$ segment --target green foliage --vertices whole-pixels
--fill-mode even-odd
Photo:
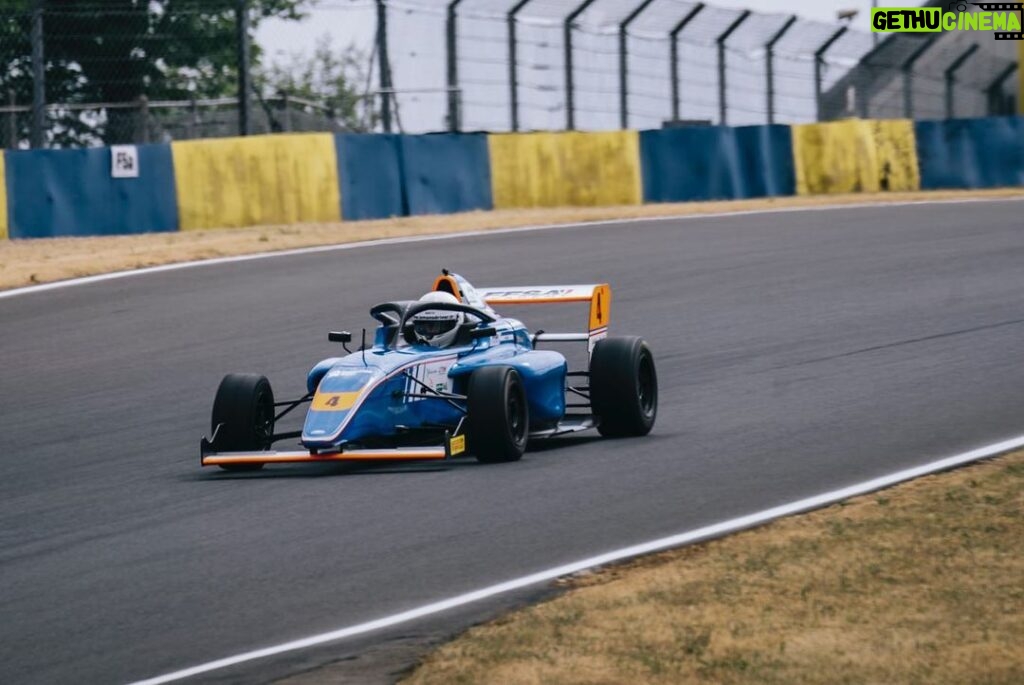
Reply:
[[[257,70],[253,81],[269,117],[280,125],[278,114],[266,104],[266,99],[283,95],[313,103],[329,111],[339,128],[351,131],[370,131],[376,125],[379,116],[371,101],[360,94],[368,85],[368,58],[353,45],[340,51],[334,47],[328,34],[318,40],[311,56],[301,53],[292,53],[286,61],[272,63]]]
[[[219,97],[237,93],[237,0],[49,0],[44,3],[43,26],[46,72],[46,102],[57,103],[133,102],[144,96],[150,100]],[[4,93],[12,89],[19,104],[31,103],[32,95],[30,31],[32,0],[0,0],[0,86]],[[118,142],[131,136],[117,120],[131,113],[111,109],[105,122],[96,117],[64,112],[51,114],[50,134],[55,144],[75,144],[97,136],[107,143]],[[250,31],[264,18],[298,19],[313,0],[248,0]],[[259,46],[252,45],[252,65],[259,64]]]

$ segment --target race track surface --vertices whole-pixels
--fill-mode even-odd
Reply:
[[[0,683],[125,682],[356,623],[598,553],[779,504],[1024,432],[1024,203],[990,202],[809,211],[619,224],[386,246],[195,268],[0,299]],[[662,406],[653,436],[637,440],[565,439],[509,465],[424,466],[356,471],[339,466],[279,467],[237,476],[199,468],[197,450],[219,379],[227,371],[267,373],[279,397],[302,392],[307,367],[339,350],[325,340],[328,329],[370,327],[367,309],[378,301],[419,297],[442,266],[458,271],[480,286],[608,281],[613,285],[612,332],[644,335],[657,354]],[[516,601],[516,597],[332,647],[261,661],[200,680],[261,682],[396,640],[439,637]],[[586,318],[580,309],[547,309],[519,313],[534,327],[571,330]]]

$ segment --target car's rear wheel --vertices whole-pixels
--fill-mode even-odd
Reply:
[[[658,397],[657,376],[652,352],[644,340],[638,337],[626,336],[600,340],[595,345],[590,362],[590,394],[592,410],[597,418],[599,432],[606,437],[642,436],[650,432],[656,420]]]
[[[274,431],[274,397],[269,381],[263,375],[247,374],[229,374],[224,377],[217,391],[212,411],[211,428],[214,436],[213,447],[218,452],[261,450],[269,449]],[[257,470],[263,467],[263,463],[220,465],[223,469],[233,471]]]
[[[466,433],[469,451],[475,455],[478,461],[485,463],[509,462],[519,460],[525,451],[529,429],[528,405],[524,387],[519,373],[512,367],[494,366],[480,368],[472,372],[468,383]]]

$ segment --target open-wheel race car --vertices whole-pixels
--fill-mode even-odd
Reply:
[[[319,361],[307,374],[307,394],[295,400],[276,401],[270,383],[263,375],[227,374],[218,388],[213,406],[210,438],[201,440],[201,464],[232,470],[252,470],[275,463],[443,460],[470,453],[482,462],[508,462],[520,459],[530,439],[551,437],[595,428],[605,437],[645,436],[653,427],[657,413],[658,389],[654,358],[645,340],[632,336],[607,336],[611,291],[607,284],[487,288],[476,289],[463,277],[445,270],[421,300],[389,302],[373,306],[369,313],[378,323],[373,342],[349,351],[350,332],[329,332],[328,340],[341,344],[348,354]],[[589,318],[586,332],[561,333],[531,332],[518,320],[499,316],[491,306],[560,303],[589,303]],[[566,356],[553,349],[539,349],[544,343],[585,342],[588,353],[588,369],[569,371]],[[302,431],[275,433],[275,423],[288,413],[309,403]],[[271,449],[275,442],[298,439],[298,449],[283,451]]]

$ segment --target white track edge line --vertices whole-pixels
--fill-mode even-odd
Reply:
[[[622,548],[438,601],[399,613],[324,633],[219,659],[133,683],[130,685],[160,685],[262,658],[313,647],[405,623],[564,576],[638,556],[688,544],[753,527],[781,517],[811,510],[917,478],[987,458],[1024,446],[1024,434],[942,459],[767,509],[681,533]]]
[[[440,234],[418,235],[366,240],[343,243],[188,261],[87,276],[0,291],[0,299],[131,277],[204,266],[210,266],[278,257],[297,256],[386,245],[403,244],[483,236],[620,224],[688,220],[781,213],[790,213],[924,205],[1024,201],[1023,197],[977,198],[930,200],[926,199],[895,202],[872,202],[801,207],[782,207],[697,214],[672,215],[533,225],[507,228],[482,229]]]

